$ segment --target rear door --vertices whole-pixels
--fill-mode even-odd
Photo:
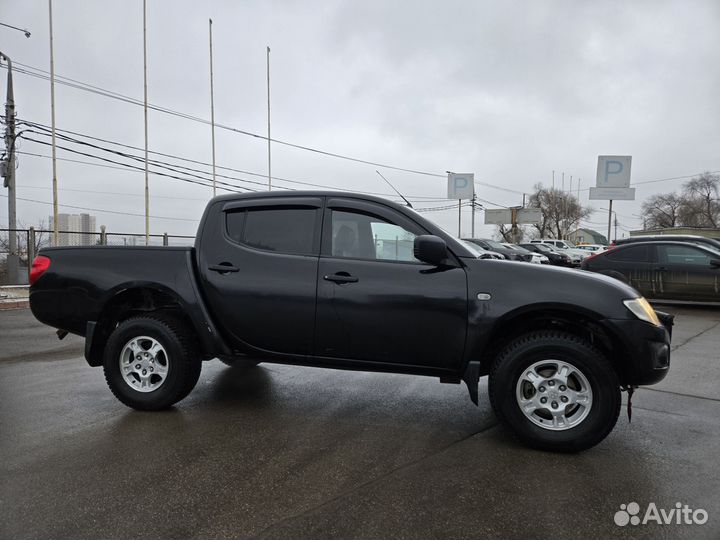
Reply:
[[[327,201],[323,231],[322,253],[319,264],[316,345],[316,355],[352,361],[372,361],[410,366],[457,368],[462,360],[467,326],[467,288],[465,270],[460,267],[441,269],[416,260],[413,255],[414,236],[427,233],[420,226],[393,209],[377,204],[349,199],[334,198]]]
[[[661,289],[658,289],[656,281],[656,271],[654,263],[655,257],[655,246],[648,244],[641,245],[630,245],[616,248],[601,255],[606,261],[603,268],[620,272],[627,278],[631,285],[637,289],[643,295],[649,297],[660,297]]]
[[[319,197],[269,197],[265,199],[250,199],[227,202],[217,211],[203,230],[198,260],[201,280],[208,305],[220,327],[233,346],[242,350],[250,346],[256,349],[288,354],[305,355],[311,354],[315,315],[317,276],[323,199]]]

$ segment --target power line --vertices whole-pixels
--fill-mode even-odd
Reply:
[[[214,123],[215,127],[248,136],[290,147],[323,155],[393,170],[440,178],[446,178],[445,174],[436,173],[381,163],[350,156],[268,137],[263,135],[222,124]],[[56,83],[139,106],[144,106],[144,102],[140,100],[101,87],[55,74]],[[147,108],[160,112],[207,125],[214,125],[211,121],[202,118],[178,111],[148,103]],[[49,81],[49,72],[20,62],[15,62],[16,66],[23,66],[14,68],[16,72]],[[476,181],[475,184],[512,193],[523,195],[524,192],[515,190],[483,181]]]
[[[56,147],[63,150],[76,154],[100,160],[144,172],[143,168],[120,162],[106,158],[83,152],[66,147],[57,145]],[[156,171],[153,171],[152,174],[208,187],[211,187],[211,184],[200,182],[200,181]],[[253,189],[234,185],[224,182],[216,182],[221,185],[230,186],[230,188],[226,187],[222,188],[228,191],[240,193],[237,188],[249,191],[259,191]],[[25,137],[26,140],[47,146],[52,145],[49,143]]]
[[[67,192],[88,193],[103,195],[111,195],[135,197],[144,197],[145,194],[125,192],[113,192],[85,189],[69,188],[59,188],[59,191]],[[153,195],[153,198],[175,200],[191,201],[196,202],[198,201],[197,197],[193,198],[189,197],[178,197],[157,195]],[[28,185],[26,184],[21,186],[22,189],[36,189],[49,190],[53,188],[50,186]],[[46,157],[50,158],[50,156],[41,156],[39,157]],[[28,154],[34,156],[39,156],[34,154]],[[117,167],[118,169],[125,170],[119,167]]]
[[[85,210],[120,215],[141,217],[145,217],[145,214],[134,213],[86,207],[62,204],[58,205],[67,208]],[[156,219],[179,221],[199,222],[199,219],[180,218],[176,217],[162,216],[150,216],[151,218]],[[42,201],[18,197],[17,200],[53,206],[53,202]],[[0,197],[7,198],[8,195],[0,194]]]
[[[354,190],[341,187],[305,182],[277,177],[272,177],[281,181],[326,189],[331,189],[396,198],[394,194]],[[60,134],[56,136],[64,140],[108,152],[137,161],[145,161],[142,157],[93,144]],[[159,160],[148,160],[152,163],[162,168],[168,168],[173,171],[178,172],[192,171],[208,175],[211,172]],[[56,131],[75,134],[81,137],[139,151],[144,149],[130,145],[66,130],[57,129]],[[149,151],[149,153],[206,166],[211,165],[207,163],[161,152]],[[224,178],[257,185],[264,187],[265,183],[232,176],[215,174]],[[219,169],[230,170],[252,175],[265,177],[265,175],[228,167],[215,166]],[[440,199],[426,196],[410,195],[413,200],[440,201],[446,201],[447,199]],[[31,126],[46,131],[50,131],[45,125],[23,120],[22,124]],[[47,133],[41,133],[27,128],[23,133],[34,133],[40,135],[47,135]],[[37,141],[24,136],[24,140]],[[74,160],[75,162],[89,164],[88,162]],[[279,186],[285,189],[293,189],[286,186]],[[39,154],[34,154],[39,157],[46,157]],[[200,178],[209,180],[205,176]],[[183,169],[183,171],[177,171],[177,169]]]
[[[276,139],[223,124],[215,123],[216,128],[222,129],[282,145],[327,156],[393,170],[428,176],[445,178],[446,175],[386,164],[363,159]],[[136,105],[143,105],[142,101],[119,93],[76,80],[55,74],[56,83]],[[211,125],[210,121],[205,119],[149,103],[147,108],[204,124]],[[13,71],[45,80],[50,78],[45,71],[16,61],[15,65],[25,67],[27,69],[17,68]]]

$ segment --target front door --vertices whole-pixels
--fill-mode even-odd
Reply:
[[[710,265],[711,254],[703,249],[693,245],[667,244],[659,244],[657,248],[658,252],[658,266],[657,270],[664,290],[664,298],[679,300],[714,301],[720,301],[720,294],[718,290],[718,280],[720,273],[717,268]]]
[[[426,233],[418,224],[389,207],[348,199],[336,198],[328,200],[324,219],[322,249],[318,274],[318,295],[315,356],[357,361],[381,362],[405,366],[457,368],[462,360],[467,327],[467,288],[465,271],[460,267],[440,269],[419,261],[413,257],[414,236]]]
[[[225,204],[221,211],[211,213],[218,218],[206,225],[202,234],[198,259],[201,279],[208,306],[221,329],[236,349],[253,352],[267,351],[308,356],[311,352],[314,329],[318,262],[322,213],[322,197],[269,197],[265,199],[236,200]]]

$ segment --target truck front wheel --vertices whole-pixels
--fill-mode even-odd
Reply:
[[[120,323],[110,336],[105,348],[104,359],[104,371],[106,380],[113,394],[124,404],[137,410],[160,410],[171,406],[185,397],[194,387],[199,377],[201,367],[201,363],[190,338],[191,333],[178,322],[168,317],[141,316],[131,318]]]
[[[498,356],[491,370],[489,388],[492,406],[499,419],[511,429],[522,442],[532,447],[550,451],[571,452],[585,450],[602,441],[612,430],[617,420],[621,404],[619,381],[612,366],[605,356],[588,342],[572,334],[556,331],[536,331],[514,339]]]

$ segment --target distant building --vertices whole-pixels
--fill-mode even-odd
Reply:
[[[595,244],[608,245],[607,238],[599,232],[589,229],[581,228],[568,234],[567,239],[577,245],[582,243],[589,244]]]
[[[58,246],[73,246],[94,245],[97,243],[96,227],[96,217],[85,213],[79,214],[70,214],[60,213],[58,216]],[[51,215],[49,220],[53,229],[53,219]]]

